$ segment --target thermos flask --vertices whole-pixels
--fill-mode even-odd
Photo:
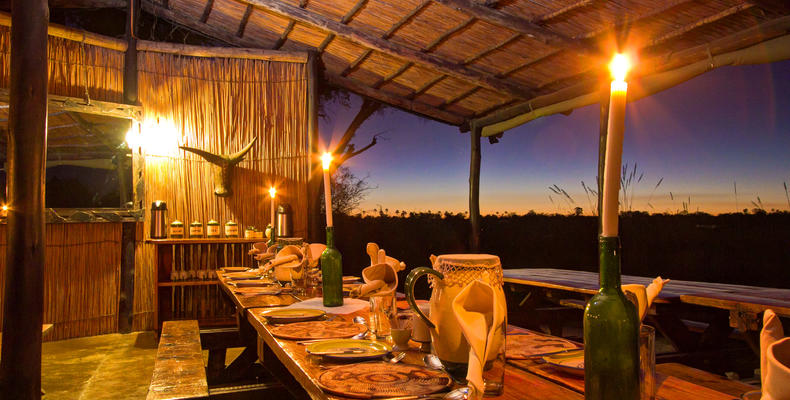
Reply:
[[[167,238],[167,220],[166,215],[167,207],[165,202],[160,200],[152,202],[151,211],[150,238],[155,239],[160,239]]]

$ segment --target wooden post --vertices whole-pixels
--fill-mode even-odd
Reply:
[[[480,248],[481,219],[479,203],[480,170],[481,162],[480,143],[481,139],[481,127],[474,125],[470,129],[471,145],[471,152],[469,186],[470,193],[469,196],[469,208],[471,228],[470,243],[470,252],[479,252]]]
[[[43,315],[43,271],[45,260],[45,216],[44,212],[48,73],[47,54],[47,33],[49,13],[47,0],[13,0],[11,4],[13,24],[11,30],[10,87],[8,161],[8,183],[9,205],[2,345],[0,368],[0,390],[3,398],[23,400],[41,398],[41,346]]]
[[[122,333],[131,332],[132,326],[134,298],[136,222],[124,222],[121,247],[121,283],[118,308],[118,330]],[[140,0],[129,0],[127,6],[127,14],[125,38],[127,42],[124,64],[123,95],[125,103],[135,105],[138,101],[137,40],[135,36],[140,9]],[[133,208],[142,208],[143,197],[143,190],[137,186],[143,185],[142,172],[144,158],[140,157],[140,151],[132,148],[132,181],[134,186],[132,194]],[[119,153],[118,172],[120,178],[125,176],[125,155]],[[127,189],[125,179],[119,179],[119,184],[123,185],[121,189],[122,208],[128,199],[123,195]],[[139,129],[139,123],[133,121],[130,125],[131,129]]]
[[[597,183],[598,199],[597,205],[598,221],[598,234],[600,235],[602,231],[603,186],[603,182],[606,148],[607,144],[609,104],[609,90],[610,86],[607,83],[600,91],[600,107],[599,140]]]
[[[308,167],[309,165],[308,198],[308,237],[310,242],[323,242],[325,239],[321,233],[320,214],[320,206],[319,197],[321,188],[322,176],[317,160],[319,136],[318,127],[318,112],[317,108],[318,88],[318,64],[317,53],[311,52],[308,57],[307,68],[307,83],[308,87],[307,102],[307,110],[308,114],[307,127],[309,156]]]

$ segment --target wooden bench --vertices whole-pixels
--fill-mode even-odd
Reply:
[[[146,400],[209,399],[209,394],[200,341],[200,332],[197,320],[185,320],[181,321],[167,321],[163,323],[151,382]]]

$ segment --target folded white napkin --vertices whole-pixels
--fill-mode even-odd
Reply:
[[[640,284],[632,284],[622,285],[621,288],[626,295],[637,307],[640,319],[643,320],[652,305],[653,302],[660,292],[665,284],[669,282],[669,279],[663,279],[659,276],[647,287]]]
[[[773,310],[765,310],[763,318],[763,326],[760,336],[761,364],[762,400],[790,400],[790,338],[784,338],[784,331],[781,322]]]
[[[470,398],[481,399],[484,393],[483,369],[486,362],[495,358],[505,344],[503,340],[505,326],[504,322],[507,314],[506,307],[494,289],[488,284],[480,280],[474,280],[465,286],[452,302],[452,309],[466,339],[470,346],[467,379],[471,388]]]

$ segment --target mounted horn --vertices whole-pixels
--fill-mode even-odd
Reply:
[[[258,137],[254,137],[251,142],[240,151],[232,155],[228,156],[214,154],[203,150],[185,146],[178,146],[181,149],[198,155],[213,165],[214,177],[215,185],[214,194],[220,197],[227,197],[232,195],[232,171],[235,166],[243,160],[246,155],[251,149]]]

